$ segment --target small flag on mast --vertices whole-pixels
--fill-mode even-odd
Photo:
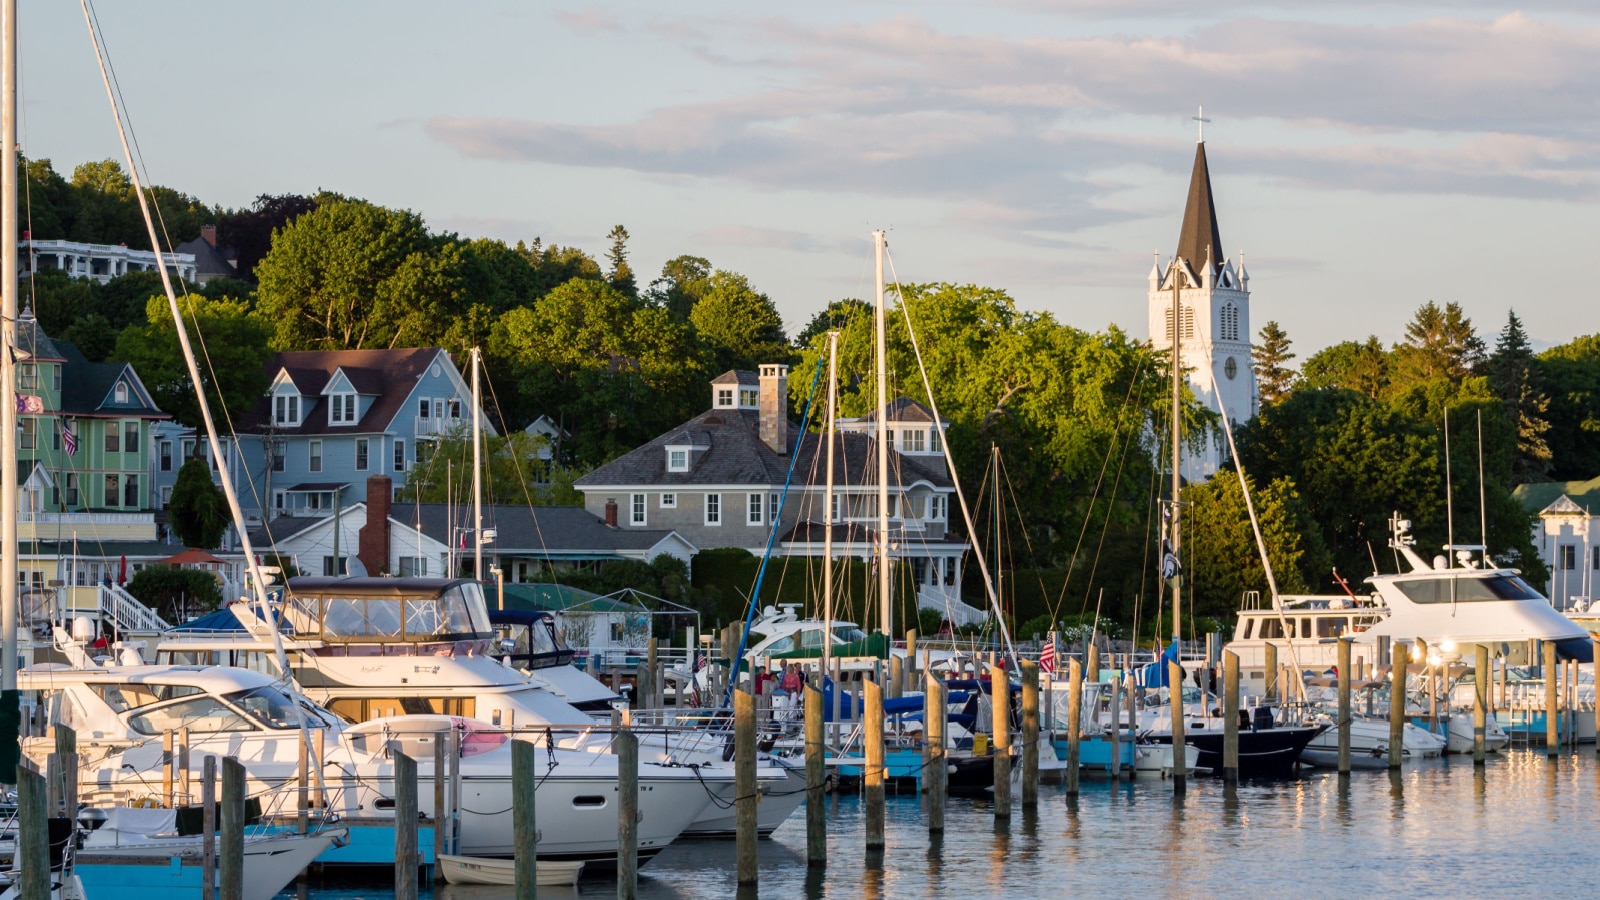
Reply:
[[[1181,564],[1172,549],[1170,541],[1163,539],[1163,552],[1161,566],[1161,578],[1168,580],[1175,578],[1182,573]]]
[[[78,437],[73,429],[71,420],[63,418],[61,426],[63,447],[69,456],[75,456],[78,449]]]
[[[1055,641],[1052,639],[1047,641],[1041,651],[1039,659],[1039,667],[1041,671],[1046,674],[1050,674],[1054,673],[1056,665],[1056,650]]]

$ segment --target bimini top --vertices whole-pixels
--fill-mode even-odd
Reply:
[[[375,643],[443,643],[467,641],[486,641],[494,635],[480,583],[470,579],[390,578],[317,578],[290,578],[281,611],[297,638],[320,640],[326,644]]]

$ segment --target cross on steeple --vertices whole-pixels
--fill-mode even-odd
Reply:
[[[1212,120],[1203,116],[1203,105],[1197,107],[1197,116],[1191,118],[1198,123],[1198,143],[1204,143],[1203,131],[1204,125]]]

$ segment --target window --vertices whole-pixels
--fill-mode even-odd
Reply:
[[[119,505],[119,476],[111,474],[105,476],[104,485],[104,502],[107,507],[115,507]]]
[[[948,498],[944,495],[937,495],[931,495],[928,499],[928,513],[927,517],[931,520],[943,520],[946,515]]]
[[[274,491],[273,500],[274,498],[274,508],[281,513],[287,507],[286,498],[286,492],[281,490]]]
[[[646,509],[646,495],[642,493],[635,493],[630,496],[630,525],[642,526],[647,524]]]
[[[931,429],[930,436],[930,444],[929,448],[931,452],[938,453],[943,453],[942,442],[942,430],[936,425]]]
[[[1219,321],[1218,336],[1220,340],[1233,341],[1239,340],[1239,308],[1231,303],[1225,303],[1221,309],[1219,315]]]
[[[435,418],[444,418],[445,412],[445,400],[437,398],[433,400],[433,414]]]
[[[774,493],[769,495],[769,503],[767,513],[768,521],[773,524],[779,524],[780,500],[780,494]]]
[[[1462,602],[1536,600],[1544,602],[1544,598],[1516,576],[1492,576],[1482,578],[1432,579],[1398,581],[1394,584],[1413,602],[1421,604]],[[1574,560],[1574,555],[1562,557],[1564,562]],[[1574,545],[1564,545],[1564,549],[1576,550]]]
[[[745,389],[741,388],[739,393],[740,395],[740,406],[750,408],[759,407],[759,392],[755,389]]]
[[[127,508],[136,509],[141,506],[139,499],[139,481],[137,475],[128,475],[123,477],[123,506]]]
[[[160,508],[167,509],[170,504],[172,489],[173,485],[165,485],[161,487],[160,496]]]
[[[688,450],[683,448],[669,448],[667,452],[668,472],[684,472],[688,471]]]
[[[431,400],[427,398],[421,398],[419,401],[419,409],[418,416],[423,419],[430,418],[431,406]]]
[[[322,471],[322,442],[319,440],[313,440],[308,442],[308,472],[319,473]]]
[[[1230,356],[1225,359],[1224,366],[1224,375],[1230,380],[1237,378],[1238,368],[1238,364],[1234,357]]]
[[[763,513],[763,495],[760,493],[749,493],[747,499],[748,509],[747,520],[747,524],[752,525],[762,525],[764,520]]]
[[[24,391],[36,390],[38,386],[37,364],[30,362],[20,362],[18,366],[18,389]]]
[[[394,444],[393,459],[393,470],[397,472],[404,472],[406,459],[405,452],[405,441],[397,439]]]
[[[354,424],[356,420],[356,395],[351,393],[332,394],[329,410],[331,424]]]
[[[123,381],[119,381],[115,386],[114,391],[114,399],[116,403],[127,403],[129,400],[129,388],[127,383]]]
[[[720,494],[708,493],[705,495],[704,518],[704,523],[709,526],[717,526],[721,524],[720,511]]]
[[[1194,323],[1195,317],[1193,306],[1184,305],[1182,309],[1182,338],[1186,340],[1193,339],[1195,335]],[[1165,311],[1166,337],[1169,342],[1172,338],[1173,331],[1172,322],[1172,311],[1169,305]]]
[[[457,398],[452,398],[449,402],[449,417],[453,419],[461,419],[461,400]]]
[[[337,569],[336,566],[336,557],[326,554],[323,558],[323,575],[328,577],[337,576],[343,576],[348,574],[348,557],[343,555],[337,556]]]
[[[274,408],[274,424],[281,426],[296,426],[300,424],[300,396],[292,394],[280,394],[275,397]]]
[[[123,423],[124,437],[124,451],[131,453],[138,451],[140,444],[140,422],[136,421],[127,421]],[[213,461],[213,471],[215,471],[215,465]]]
[[[908,430],[901,431],[901,449],[907,452],[924,453],[926,433],[920,429]]]
[[[369,439],[365,438],[358,438],[355,442],[355,469],[358,471],[367,471],[369,464]]]
[[[20,450],[32,450],[37,448],[37,421],[32,418],[23,418],[20,423]]]
[[[284,472],[286,468],[287,445],[285,441],[279,440],[274,440],[268,444],[268,449],[272,459],[272,470],[275,472]]]
[[[400,557],[398,570],[401,577],[426,577],[428,573],[427,557]]]
[[[120,432],[114,423],[107,423],[104,427],[104,448],[105,452],[110,453],[120,452],[121,447],[120,440]]]
[[[944,571],[944,584],[954,586],[957,581],[959,557],[948,557],[945,562]]]
[[[732,388],[722,388],[718,387],[716,391],[716,406],[719,408],[732,408],[734,405],[734,392]]]
[[[662,493],[660,496],[660,508],[665,509],[675,509],[677,505],[675,493]]]
[[[1600,570],[1600,547],[1595,547],[1593,550],[1593,563],[1592,568],[1596,570]]]
[[[159,465],[160,471],[172,471],[172,442],[169,440],[163,440],[159,442],[158,449]]]
[[[1576,545],[1559,545],[1559,561],[1558,568],[1569,571],[1576,569]]]
[[[609,624],[610,642],[613,644],[619,644],[623,642],[624,638],[624,626],[622,622],[613,621]]]
[[[79,502],[78,474],[69,472],[65,474],[64,491],[64,501],[67,506],[72,507],[77,506]]]
[[[52,386],[55,391],[59,392],[62,388],[62,374],[63,368],[60,364],[51,366],[52,378]]]
[[[836,522],[841,520],[841,495],[834,493],[830,499],[830,521]]]
[[[181,460],[186,461],[194,456],[195,446],[195,440],[191,439],[183,439],[180,444],[181,454]]]

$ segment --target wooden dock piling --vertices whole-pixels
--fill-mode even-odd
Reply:
[[[56,751],[61,760],[63,776],[60,783],[61,801],[66,815],[76,820],[78,805],[78,760],[76,731],[70,726],[59,724],[55,726]]]
[[[1084,680],[1091,682],[1098,682],[1100,677],[1100,651],[1098,645],[1092,642],[1086,648],[1084,668]]]
[[[1475,646],[1474,685],[1474,730],[1473,759],[1474,765],[1480,767],[1486,765],[1486,748],[1490,658],[1488,647],[1482,643]]]
[[[537,749],[533,742],[512,739],[512,786],[514,869],[514,897],[518,900],[532,900],[536,895],[537,864],[536,859],[538,833],[536,817]]]
[[[1022,806],[1027,809],[1037,806],[1040,756],[1040,717],[1039,666],[1031,661],[1023,660],[1021,664],[1022,688],[1022,753],[1023,763],[1022,786]]]
[[[741,885],[755,885],[758,880],[757,849],[758,836],[756,806],[757,802],[755,698],[750,692],[737,688],[734,692],[735,736],[736,852],[737,856],[737,883]]]
[[[172,730],[163,731],[162,742],[162,803],[169,808],[175,807],[175,767],[176,763],[175,746],[175,737]]]
[[[904,674],[904,660],[900,657],[891,654],[889,662],[889,697],[897,699],[903,696],[905,687]]]
[[[201,787],[202,823],[201,847],[202,853],[202,900],[216,900],[217,858],[216,832],[217,828],[216,793],[217,764],[215,755],[207,755],[202,762]]]
[[[805,758],[807,789],[805,805],[806,809],[807,859],[808,867],[821,868],[826,867],[826,824],[824,802],[826,745],[824,739],[824,716],[823,695],[815,686],[809,685],[804,688],[805,736]]]
[[[1408,658],[1407,648],[1403,645],[1395,644],[1392,652],[1389,718],[1390,722],[1388,757],[1388,765],[1391,770],[1400,769],[1403,749]]]
[[[1223,776],[1225,784],[1234,784],[1238,782],[1239,756],[1239,720],[1240,700],[1239,659],[1236,653],[1230,650],[1223,653],[1223,665],[1224,707],[1223,712],[1224,728]],[[1181,762],[1175,753],[1174,766]]]
[[[33,771],[25,763],[17,766],[15,777],[17,789],[17,835],[15,841],[15,867],[20,869],[19,897],[23,900],[50,900],[52,876],[49,865],[48,804],[48,787],[46,778]]]
[[[222,763],[222,797],[220,813],[220,849],[218,861],[220,900],[243,900],[243,878],[246,783],[244,766],[234,757],[226,757]]]
[[[1121,780],[1121,732],[1120,721],[1122,705],[1122,683],[1118,678],[1111,678],[1109,711],[1110,715],[1110,773],[1113,780]]]
[[[1279,687],[1278,683],[1279,669],[1277,648],[1275,644],[1267,642],[1264,647],[1264,677],[1263,694],[1269,704],[1277,701]]]
[[[447,852],[445,844],[446,833],[447,807],[446,795],[447,777],[446,746],[444,740],[436,740],[433,755],[433,800],[432,807],[434,867],[434,883],[444,883],[443,871],[437,860]]]
[[[1065,774],[1066,791],[1069,796],[1077,796],[1079,788],[1081,753],[1083,678],[1083,670],[1079,660],[1074,659],[1069,661],[1069,691],[1066,729],[1068,749]]]
[[[1552,757],[1559,755],[1559,719],[1560,713],[1558,699],[1558,671],[1555,641],[1543,641],[1543,674],[1545,686],[1545,701],[1546,723],[1545,733],[1547,756]]]
[[[1337,647],[1338,752],[1338,773],[1347,777],[1351,771],[1351,737],[1352,717],[1351,692],[1351,659],[1352,641],[1347,637],[1339,636]]]
[[[637,736],[626,728],[615,735],[615,751],[618,762],[618,821],[617,894],[618,900],[636,900],[638,891],[639,743]]]
[[[865,846],[868,851],[881,850],[886,846],[885,835],[885,767],[883,689],[875,680],[865,679],[862,684],[864,691],[863,730],[864,760],[862,769],[865,813]]]
[[[907,670],[905,685],[910,686],[915,686],[919,679],[918,652],[917,648],[918,630],[914,628],[907,630],[905,637],[906,643],[905,657]]]
[[[416,900],[418,893],[418,782],[416,761],[405,754],[397,751],[393,754],[394,771],[395,857],[395,897],[399,900]]]
[[[991,667],[991,688],[993,775],[993,798],[994,814],[997,819],[1010,818],[1012,803],[1011,775],[1012,763],[1011,754],[1009,673],[999,667]]]
[[[1183,681],[1183,670],[1178,660],[1174,659],[1168,662],[1169,688],[1171,693],[1173,764],[1172,775],[1174,796],[1181,796],[1186,794],[1187,775],[1185,726],[1186,713],[1182,699]]]
[[[945,789],[948,772],[946,739],[948,710],[945,684],[930,670],[925,670],[925,703],[924,708],[925,742],[928,749],[929,763],[924,772],[924,780],[928,787],[928,827],[931,834],[942,834],[945,826]]]

